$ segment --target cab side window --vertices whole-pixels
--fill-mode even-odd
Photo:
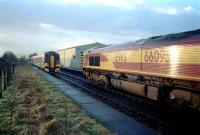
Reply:
[[[90,56],[89,59],[89,66],[100,66],[100,56]]]
[[[89,57],[89,66],[94,66],[94,57]]]
[[[95,56],[95,66],[100,66],[100,56]]]

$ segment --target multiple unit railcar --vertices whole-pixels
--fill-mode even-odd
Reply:
[[[49,51],[51,52],[47,52],[43,55],[35,56],[31,58],[32,64],[42,69],[47,72],[58,72],[60,68],[60,58],[58,53],[57,52]]]
[[[83,63],[83,73],[86,78],[98,84],[107,87],[113,87],[138,95],[149,98],[154,100],[167,101],[175,101],[181,104],[183,103],[195,108],[200,108],[200,30],[191,31],[182,33],[172,34],[154,37],[137,41],[137,42],[118,45],[111,46],[103,48],[95,49],[90,49],[84,52]]]

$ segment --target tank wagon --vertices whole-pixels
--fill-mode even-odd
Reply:
[[[199,109],[200,105],[200,29],[197,30],[174,34],[153,37],[146,39],[140,40],[136,42],[118,45],[116,46],[110,46],[103,48],[86,50],[84,53],[83,62],[83,75],[88,79],[98,84],[107,87],[113,87],[134,94],[144,97],[159,101],[176,103],[176,105],[186,105],[195,108]]]
[[[33,56],[31,59],[32,64],[42,69],[47,72],[58,72],[60,68],[60,58],[58,53],[57,52],[49,51],[50,52],[45,52],[45,54],[36,56]]]
[[[63,68],[69,68],[78,69],[82,68],[82,63],[83,53],[86,49],[100,47],[105,47],[105,45],[103,44],[98,43],[95,43],[91,44],[84,45],[68,48],[61,50],[58,51],[59,55],[60,55],[60,59],[61,65]]]

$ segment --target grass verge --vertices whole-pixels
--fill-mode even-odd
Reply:
[[[94,119],[88,117],[86,113],[82,110],[69,99],[65,97],[65,96],[38,74],[32,70],[30,66],[22,66],[17,68],[17,72],[13,80],[8,88],[3,95],[3,99],[0,99],[0,135],[11,135],[15,134],[22,135],[29,135],[27,134],[36,135],[105,135],[110,134],[110,131],[103,126]]]

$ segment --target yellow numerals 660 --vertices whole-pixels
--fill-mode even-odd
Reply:
[[[157,49],[153,50],[144,50],[144,61],[147,63],[159,63],[166,62],[168,63],[170,59],[169,56],[169,55],[166,50],[162,49]]]

